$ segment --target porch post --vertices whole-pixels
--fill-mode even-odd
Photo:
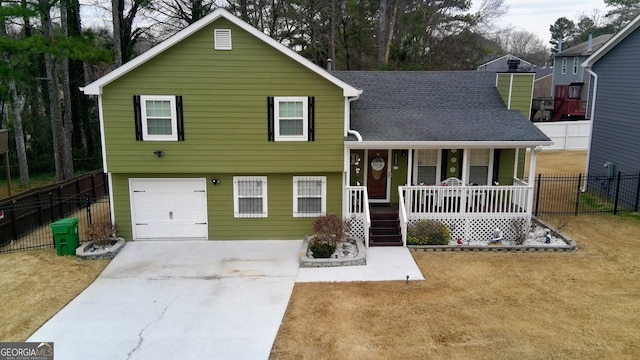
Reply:
[[[405,185],[411,185],[412,183],[413,162],[413,150],[411,149],[407,149],[408,154],[407,157],[408,161],[407,168],[407,181]]]
[[[530,161],[529,173],[527,181],[529,188],[528,194],[527,209],[527,215],[531,217],[533,204],[534,195],[534,191],[535,175],[537,152],[541,150],[540,148],[531,148],[530,153],[530,158],[529,163]]]
[[[519,157],[519,148],[516,148],[515,151],[515,157],[513,173],[513,177],[514,179],[518,178]]]

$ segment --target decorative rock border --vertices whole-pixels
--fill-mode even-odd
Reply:
[[[86,260],[105,259],[113,259],[120,251],[126,244],[125,239],[121,238],[117,238],[116,243],[110,247],[106,249],[99,248],[95,248],[92,242],[85,243],[76,248],[76,257],[80,259]]]
[[[576,251],[578,248],[575,241],[551,227],[537,218],[532,218],[532,221],[536,222],[541,226],[550,229],[553,236],[559,238],[565,242],[567,246],[522,245],[488,245],[484,246],[466,245],[406,245],[412,251],[420,252],[443,251],[462,251],[485,252],[532,252],[536,251],[541,252],[569,252]]]
[[[311,258],[307,257],[309,241],[312,237],[305,237],[305,238],[302,244],[299,255],[299,261],[300,267],[327,267],[350,266],[366,265],[366,249],[362,240],[354,237],[348,237],[345,241],[354,240],[357,246],[358,252],[357,256],[349,258]]]

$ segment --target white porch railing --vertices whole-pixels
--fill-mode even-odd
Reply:
[[[531,208],[529,202],[529,196],[533,189],[531,186],[400,186],[399,190],[404,199],[403,203],[409,218],[425,214],[462,214],[515,213],[531,213]]]
[[[514,186],[399,186],[400,205],[399,204],[403,242],[406,237],[406,229],[408,225],[419,220],[435,220],[447,224],[451,231],[452,237],[464,240],[475,238],[489,237],[492,230],[498,227],[506,234],[516,231],[517,226],[512,223],[515,221],[529,223],[531,218],[533,187],[521,181],[517,181]],[[401,214],[404,209],[406,215]]]
[[[344,207],[343,212],[344,216],[351,219],[352,223],[351,235],[364,239],[366,247],[369,247],[369,231],[371,224],[368,195],[365,186],[347,186],[345,189],[345,201],[343,201]]]

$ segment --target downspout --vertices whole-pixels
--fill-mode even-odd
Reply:
[[[359,143],[363,141],[361,134],[355,130],[351,129],[350,116],[350,106],[351,102],[352,102],[359,99],[360,97],[360,93],[359,95],[346,99],[348,100],[345,104],[345,122],[346,126],[347,134],[354,135]]]
[[[589,166],[591,151],[592,134],[593,130],[595,110],[598,82],[598,75],[594,72],[593,72],[589,66],[585,66],[585,70],[594,77],[593,86],[593,90],[591,106],[590,113],[590,118],[591,122],[590,127],[588,142],[587,155],[587,160],[585,170],[585,175],[583,184],[582,189],[583,192],[587,190],[587,178],[589,171]]]

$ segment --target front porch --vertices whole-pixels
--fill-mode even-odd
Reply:
[[[530,227],[532,211],[533,186],[518,180],[516,186],[398,186],[398,203],[380,204],[370,204],[365,186],[346,186],[345,191],[345,207],[342,212],[346,218],[352,219],[351,235],[363,238],[367,246],[393,245],[406,246],[407,230],[409,225],[420,220],[434,220],[446,224],[451,232],[452,239],[459,239],[463,241],[480,238],[490,238],[492,231],[497,227],[503,231],[505,238],[515,237],[517,232]],[[386,226],[375,225],[382,219]]]
[[[453,240],[489,239],[494,229],[499,228],[507,239],[530,228],[533,203],[533,185],[521,180],[527,173],[534,174],[537,149],[531,148],[475,147],[469,146],[445,149],[424,148],[386,149],[379,147],[372,149],[349,149],[345,161],[345,189],[343,200],[343,216],[353,219],[351,235],[364,239],[367,246],[406,246],[407,227],[420,220],[432,220],[447,224]]]

